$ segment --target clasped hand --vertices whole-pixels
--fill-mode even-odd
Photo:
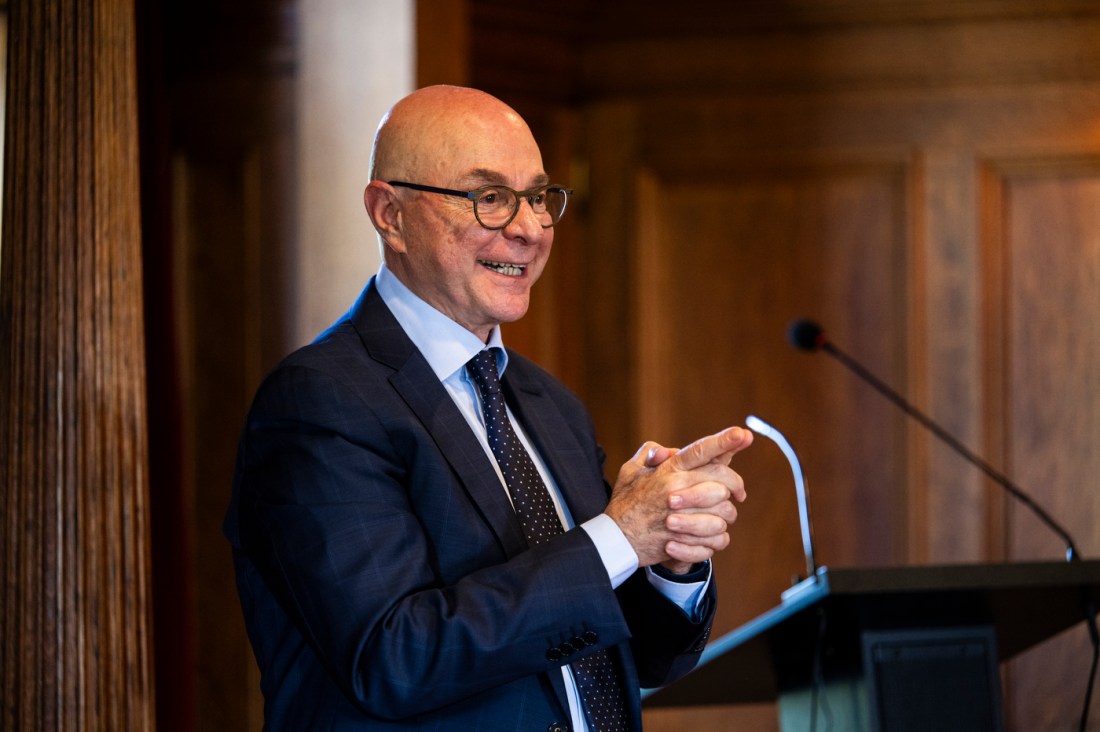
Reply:
[[[729,544],[728,528],[737,518],[736,503],[743,502],[746,496],[743,480],[729,465],[733,455],[752,444],[752,432],[740,427],[733,427],[700,439],[681,449],[669,448],[648,441],[620,470],[605,513],[615,521],[638,555],[640,567],[661,564],[674,573],[686,573],[693,564],[707,560]]]

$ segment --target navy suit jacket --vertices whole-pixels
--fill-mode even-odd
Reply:
[[[703,600],[703,622],[694,622],[652,588],[641,570],[615,591],[588,534],[577,528],[533,549],[527,546],[518,519],[486,453],[446,391],[378,295],[372,280],[352,310],[314,343],[292,354],[265,379],[251,408],[240,444],[232,501],[225,521],[247,628],[261,672],[267,730],[433,729],[536,730],[570,723],[560,666],[585,650],[608,647],[621,666],[631,694],[635,727],[640,729],[639,686],[662,686],[694,667],[709,632],[714,606],[713,588]],[[512,351],[503,383],[510,406],[548,465],[577,524],[602,512],[610,495],[591,419],[577,398],[542,369]]]

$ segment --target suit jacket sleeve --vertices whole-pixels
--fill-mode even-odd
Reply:
[[[643,571],[638,571],[617,590],[631,633],[631,645],[641,688],[655,688],[667,685],[683,677],[695,667],[710,635],[716,604],[716,587],[712,580],[699,606],[700,620],[692,622],[682,610],[653,587]]]

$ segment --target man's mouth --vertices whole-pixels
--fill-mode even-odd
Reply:
[[[521,265],[483,260],[479,260],[480,264],[493,271],[508,276],[518,276],[522,275],[525,269],[526,265]]]

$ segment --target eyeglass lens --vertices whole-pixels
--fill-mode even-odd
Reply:
[[[501,227],[506,225],[518,211],[521,200],[517,192],[505,187],[483,188],[474,200],[475,212],[478,219],[485,227]],[[567,203],[567,193],[562,188],[550,187],[526,197],[543,228],[552,226],[558,222],[563,214]]]

